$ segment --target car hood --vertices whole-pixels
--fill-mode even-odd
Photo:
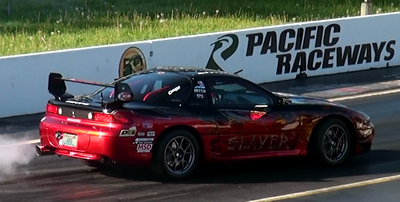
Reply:
[[[334,102],[332,102],[328,100],[320,98],[304,96],[287,93],[279,92],[274,92],[274,94],[285,99],[288,104],[299,105],[314,105],[312,104],[319,105],[328,105],[332,106],[332,105],[336,106],[345,107],[347,106]]]

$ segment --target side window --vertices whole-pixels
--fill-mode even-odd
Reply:
[[[212,104],[218,106],[253,106],[259,104],[271,104],[272,101],[268,94],[263,91],[258,87],[246,81],[238,79],[232,78],[213,78],[209,79],[207,83],[209,87],[211,96]]]
[[[207,91],[204,82],[201,80],[199,80],[194,83],[194,86],[191,93],[187,103],[188,103],[189,106],[208,106],[209,104],[208,96],[207,95]]]

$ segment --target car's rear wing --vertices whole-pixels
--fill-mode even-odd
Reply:
[[[67,88],[65,82],[66,81],[85,84],[99,86],[107,87],[111,87],[114,88],[114,101],[119,101],[123,102],[132,100],[133,98],[133,94],[129,85],[125,83],[120,82],[108,83],[103,83],[78,79],[68,78],[64,77],[59,73],[51,73],[49,74],[48,85],[48,89],[49,93],[53,95],[57,100],[62,101],[63,101],[69,98],[73,98],[74,96],[73,95],[66,92]]]

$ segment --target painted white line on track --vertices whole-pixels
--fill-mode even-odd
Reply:
[[[270,202],[275,201],[286,200],[296,198],[313,195],[330,192],[346,189],[353,188],[370,185],[387,182],[396,180],[400,180],[400,175],[395,175],[391,176],[379,178],[352,183],[335,186],[324,188],[312,190],[301,192],[294,193],[277,196],[260,199],[248,201],[249,202]]]
[[[33,139],[35,140],[30,140],[26,141],[18,142],[5,145],[0,145],[0,148],[10,147],[17,146],[26,145],[38,143],[40,142],[40,139]]]
[[[345,96],[336,98],[328,99],[330,101],[339,101],[355,99],[360,98],[364,98],[373,96],[386,95],[386,94],[399,93],[400,91],[400,89],[391,89],[393,90],[377,91],[379,92],[366,93],[357,95],[349,96]]]

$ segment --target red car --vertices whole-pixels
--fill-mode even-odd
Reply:
[[[160,67],[129,75],[108,84],[65,78],[59,73],[50,73],[49,78],[48,90],[55,98],[48,101],[45,117],[40,121],[40,143],[37,147],[38,156],[56,154],[81,159],[90,166],[98,166],[104,164],[118,164],[151,167],[155,173],[172,178],[180,178],[188,176],[199,163],[204,163],[289,156],[302,156],[309,155],[327,164],[334,165],[342,163],[347,157],[364,153],[370,150],[375,131],[370,119],[366,114],[351,109],[339,104],[320,99],[273,92],[236,75],[220,71],[174,67]],[[98,90],[88,95],[74,96],[66,92],[66,81],[102,86]]]

